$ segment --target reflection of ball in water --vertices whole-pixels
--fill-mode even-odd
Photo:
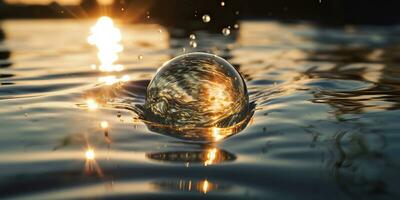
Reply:
[[[175,58],[165,63],[159,70],[148,86],[145,107],[146,107],[148,120],[163,125],[174,127],[180,130],[194,128],[207,128],[214,127],[223,128],[234,125],[244,120],[248,113],[249,101],[246,86],[243,79],[235,68],[223,59],[215,55],[204,53],[189,53]]]

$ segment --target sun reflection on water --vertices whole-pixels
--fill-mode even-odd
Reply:
[[[212,148],[212,149],[207,150],[206,161],[205,159],[204,164],[205,166],[213,164],[217,156],[217,152],[218,153],[216,148]]]
[[[90,148],[86,150],[85,154],[86,160],[94,160],[95,156],[94,150]]]
[[[96,161],[96,159],[95,161],[96,155],[94,149],[90,147],[87,147],[85,151],[85,173],[88,174],[88,175],[93,173],[94,171],[99,177],[103,177],[104,175],[100,167]]]
[[[123,47],[120,43],[122,37],[119,29],[115,27],[112,19],[104,16],[99,18],[95,25],[91,29],[91,35],[87,38],[87,42],[92,45],[95,45],[99,50],[97,54],[101,64],[98,69],[101,71],[109,72],[116,71],[122,71],[124,66],[120,65],[114,64],[118,59],[118,53],[123,52]]]
[[[180,180],[161,181],[155,182],[152,184],[159,190],[177,190],[191,192],[199,192],[205,194],[206,194],[214,190],[219,190],[223,188],[227,189],[229,187],[225,186],[220,187],[220,185],[216,183],[210,181],[206,179],[198,180],[190,180],[192,179],[187,180],[183,179],[178,179]]]
[[[201,182],[202,186],[202,191],[205,195],[209,189],[209,182],[207,180],[203,180],[205,181]]]
[[[94,99],[90,98],[86,100],[86,103],[89,110],[95,110],[99,107],[97,103]]]
[[[104,16],[98,19],[95,25],[91,27],[90,34],[86,41],[91,45],[95,45],[98,50],[97,56],[101,65],[97,66],[95,64],[91,65],[91,69],[96,70],[103,72],[109,73],[114,72],[120,72],[124,70],[124,66],[120,64],[116,64],[119,57],[118,54],[123,51],[123,47],[121,43],[122,35],[120,29],[116,27],[112,19],[108,17]],[[129,81],[130,77],[127,75],[123,75],[119,77],[116,75],[107,75],[107,76],[98,77],[98,81],[106,84],[107,85],[112,85],[116,83]]]

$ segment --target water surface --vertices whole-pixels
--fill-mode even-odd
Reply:
[[[228,36],[204,31],[195,32],[197,48],[190,48],[189,32],[168,29],[157,24],[137,25],[116,23],[112,39],[104,43],[87,42],[96,21],[72,20],[9,20],[0,25],[5,34],[0,46],[0,198],[17,199],[159,199],[168,197],[174,199],[202,198],[247,199],[398,199],[400,194],[397,189],[400,184],[399,160],[400,146],[399,130],[400,106],[400,27],[363,27],[351,26],[336,28],[320,27],[305,23],[287,24],[271,21],[241,21],[239,29]],[[158,69],[165,62],[183,52],[202,51],[216,54],[226,59],[238,69],[246,81],[251,103],[255,103],[255,114],[244,130],[222,141],[204,144],[193,143],[150,131],[140,117],[138,107],[144,104],[147,85]],[[118,31],[122,40],[118,42]]]

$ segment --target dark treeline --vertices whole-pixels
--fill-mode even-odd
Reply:
[[[282,20],[308,20],[326,24],[365,24],[384,25],[400,23],[400,16],[397,10],[400,6],[400,1],[396,0],[248,0],[224,0],[225,5],[221,6],[222,1],[214,0],[115,0],[114,4],[106,8],[107,14],[132,21],[144,21],[148,20],[147,15],[152,20],[156,20],[169,25],[185,26],[191,21],[198,21],[203,14],[210,14],[214,22],[206,26],[220,26],[229,24],[241,18],[264,18]],[[100,7],[95,0],[82,0],[81,4],[76,6],[62,6],[55,3],[47,5],[9,5],[0,0],[0,18],[42,18],[95,17],[102,13]]]

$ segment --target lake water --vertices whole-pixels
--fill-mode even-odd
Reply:
[[[137,25],[116,23],[110,34],[115,36],[101,39],[104,30],[89,32],[97,21],[83,20],[7,20],[0,24],[5,36],[0,46],[0,198],[9,199],[194,199],[198,198],[233,199],[399,199],[400,173],[400,26],[381,27],[348,26],[339,28],[323,27],[305,23],[292,24],[269,21],[241,21],[237,30],[232,29],[230,35],[201,31],[195,32],[197,48],[191,48],[189,36],[192,32],[173,30],[154,24]],[[246,128],[232,136],[214,143],[194,143],[151,131],[140,118],[137,107],[144,104],[147,85],[158,69],[164,62],[178,55],[194,51],[210,52],[225,58],[240,71],[246,82],[251,102],[255,104],[255,113]],[[93,34],[100,39],[87,39]]]

